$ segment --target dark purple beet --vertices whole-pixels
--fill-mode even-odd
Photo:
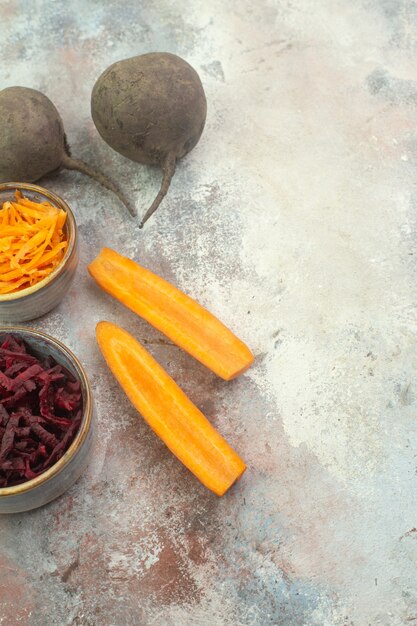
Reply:
[[[141,227],[157,208],[166,194],[175,171],[177,161],[192,150],[199,140],[205,126],[207,106],[204,90],[197,72],[183,59],[173,54],[153,52],[118,61],[106,69],[94,84],[91,100],[91,109],[93,120],[101,136],[113,149],[130,159],[140,163],[157,165],[162,169],[163,177],[159,192],[142,219]]]
[[[132,215],[136,214],[135,208],[119,187],[100,172],[80,160],[72,158],[65,134],[61,116],[49,98],[37,90],[19,86],[14,86],[0,90],[0,117],[1,123],[0,146],[0,182],[34,182],[51,173],[60,169],[77,170],[93,178],[106,188],[116,194]]]

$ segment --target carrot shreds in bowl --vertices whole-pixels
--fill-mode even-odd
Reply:
[[[0,209],[0,294],[9,294],[32,286],[45,279],[61,262],[65,254],[68,244],[64,229],[67,213],[47,202],[38,203],[25,198],[17,189],[15,201],[5,201]]]

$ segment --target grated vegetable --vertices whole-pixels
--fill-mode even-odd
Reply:
[[[65,211],[54,206],[48,202],[34,202],[24,197],[17,189],[15,201],[5,201],[0,210],[0,295],[15,292],[34,285],[47,277],[61,263],[68,245],[64,227],[67,215]]]

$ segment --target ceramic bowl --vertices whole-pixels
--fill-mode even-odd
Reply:
[[[46,200],[55,206],[67,212],[67,219],[64,227],[69,243],[64,258],[54,271],[43,280],[34,285],[11,294],[0,294],[0,323],[18,323],[32,320],[45,314],[58,305],[67,292],[74,278],[78,262],[78,246],[77,227],[73,213],[65,201],[55,194],[34,184],[10,182],[12,183],[0,183],[0,208],[4,201],[13,200],[16,189],[21,190],[22,194],[34,201],[41,202]]]
[[[81,383],[81,389],[83,401],[83,415],[79,430],[71,445],[61,458],[49,469],[35,478],[19,485],[4,488],[0,488],[0,513],[16,513],[40,507],[61,495],[78,479],[87,466],[91,453],[93,440],[94,422],[93,402],[90,385],[84,369],[78,360],[67,347],[57,340],[50,336],[32,329],[2,326],[0,330],[0,343],[6,334],[13,334],[22,338],[37,357],[52,356],[56,362],[67,368]]]

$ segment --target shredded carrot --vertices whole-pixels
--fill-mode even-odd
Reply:
[[[61,262],[65,255],[68,243],[64,229],[66,218],[66,212],[45,201],[38,203],[25,198],[17,189],[15,201],[5,201],[0,209],[0,294],[7,294],[16,292],[36,284],[47,277]]]

